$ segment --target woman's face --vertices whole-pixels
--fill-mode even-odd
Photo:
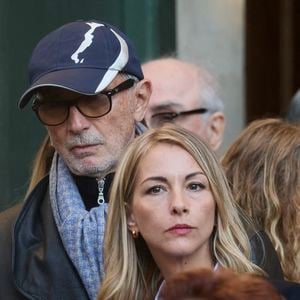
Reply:
[[[154,258],[157,262],[166,258],[190,258],[194,261],[204,261],[211,260],[209,241],[214,226],[215,206],[215,202],[207,178],[199,166],[189,153],[178,146],[162,143],[152,148],[146,156],[139,162],[137,181],[135,188],[131,209],[131,213],[128,218],[128,225],[130,229],[135,229],[142,235],[148,246]]]

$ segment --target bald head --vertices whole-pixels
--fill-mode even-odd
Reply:
[[[152,93],[145,119],[146,122],[149,127],[156,127],[161,125],[167,121],[171,121],[195,133],[209,144],[215,151],[220,146],[223,137],[224,125],[223,105],[216,93],[212,77],[208,74],[206,70],[202,69],[197,66],[175,58],[163,58],[150,61],[142,65],[145,78],[151,79],[152,85]],[[170,114],[161,114],[163,113],[177,113],[194,111],[190,113],[181,115],[173,119]],[[200,108],[207,108],[206,112]]]

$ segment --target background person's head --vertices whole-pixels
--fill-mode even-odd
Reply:
[[[74,174],[96,177],[101,177],[112,171],[121,154],[135,134],[135,124],[143,119],[150,92],[150,82],[144,79],[140,64],[130,40],[116,28],[108,24],[92,21],[77,21],[65,25],[48,34],[38,43],[33,52],[29,64],[29,72],[30,86],[22,96],[19,102],[19,107],[22,108],[34,97],[33,107],[39,119],[46,127],[49,134],[51,143]]]
[[[205,225],[205,238],[199,233],[191,242],[195,244],[203,238],[203,244],[209,244],[209,254],[212,259],[209,263],[210,267],[217,262],[221,265],[232,268],[238,272],[257,271],[256,267],[249,262],[249,243],[230,193],[225,177],[216,157],[208,146],[189,131],[175,125],[169,124],[157,129],[150,130],[134,140],[126,151],[118,166],[111,191],[110,200],[110,205],[105,242],[105,265],[106,277],[102,285],[101,296],[105,299],[104,295],[122,295],[131,299],[145,299],[154,295],[158,287],[162,265],[159,255],[164,256],[165,261],[180,259],[184,257],[188,260],[193,250],[191,246],[183,243],[180,247],[175,247],[172,239],[167,246],[161,238],[161,247],[151,238],[156,235],[162,237],[159,226],[167,220],[178,219],[182,216],[186,217],[186,223],[198,214],[198,225],[207,217]],[[173,188],[176,195],[194,190],[196,195],[201,190],[206,195],[203,201],[207,204],[206,209],[207,216],[198,211],[201,204],[191,204],[192,200],[187,195],[183,198],[191,207],[179,206],[181,214],[175,209],[173,199],[169,198],[169,205],[162,206],[148,199],[152,206],[148,217],[144,214],[144,221],[140,212],[137,207],[141,208],[147,194],[141,187],[140,179],[149,176],[158,182],[156,186],[149,189],[149,194],[153,194],[163,192]],[[192,165],[194,175],[188,174],[183,176],[177,169],[182,161]],[[175,184],[170,184],[172,176],[177,176],[181,179],[179,187]],[[157,167],[157,171],[147,168],[151,163]],[[171,162],[165,158],[173,152]],[[171,163],[177,167],[172,169]],[[189,179],[194,184],[188,184]],[[154,220],[154,214],[159,217]],[[138,217],[140,222],[134,222]],[[198,200],[203,196],[196,196]],[[148,171],[156,173],[151,175]],[[151,225],[151,220],[156,223]],[[161,153],[163,147],[165,151]],[[146,298],[145,293],[149,293]]]
[[[285,278],[294,281],[300,281],[300,267],[299,262],[300,254],[300,125],[288,123],[279,119],[264,119],[254,121],[248,125],[228,149],[222,160],[226,175],[232,189],[234,199],[244,210],[269,236],[279,256]]]
[[[242,274],[238,274],[228,269],[221,269],[215,272],[209,269],[195,269],[195,270],[174,275],[174,276],[165,282],[160,295],[160,300],[263,300],[267,299],[278,300],[282,300],[276,289],[265,279],[259,276],[247,273]]]
[[[207,71],[197,66],[175,58],[161,58],[144,63],[142,67],[145,77],[151,80],[153,89],[145,119],[146,124],[151,128],[160,126],[166,122],[173,122],[193,132],[207,142],[213,150],[217,150],[222,142],[225,124],[225,120],[223,111],[224,107],[223,103],[218,94],[215,81]],[[173,113],[184,113],[177,116]]]
[[[296,123],[300,123],[300,89],[299,89],[292,98],[287,111],[285,118],[288,122]]]

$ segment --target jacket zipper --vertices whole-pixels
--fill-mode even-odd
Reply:
[[[101,179],[97,179],[98,189],[98,197],[97,202],[99,205],[103,205],[105,202],[103,191],[104,190],[105,178]]]

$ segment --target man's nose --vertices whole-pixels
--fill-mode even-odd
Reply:
[[[81,132],[81,131],[86,129],[89,128],[90,124],[90,122],[87,117],[84,116],[78,109],[75,105],[73,105],[69,107],[69,115],[67,120],[68,124],[69,130],[75,133]]]

